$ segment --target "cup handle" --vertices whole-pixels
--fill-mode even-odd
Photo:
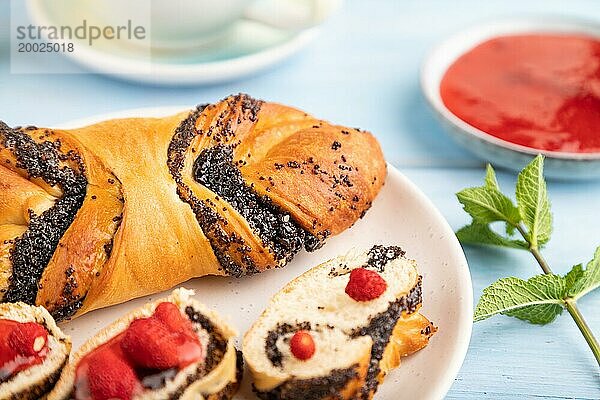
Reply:
[[[249,20],[256,21],[279,29],[292,30],[300,30],[312,27],[319,24],[328,17],[341,6],[343,0],[256,0],[245,12],[244,17]]]

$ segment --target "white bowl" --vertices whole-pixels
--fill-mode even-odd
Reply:
[[[574,17],[548,16],[536,16],[498,20],[475,26],[457,33],[436,46],[427,57],[421,69],[421,88],[426,98],[445,128],[455,140],[477,155],[492,164],[514,170],[520,170],[536,155],[540,153],[546,155],[545,172],[547,177],[562,179],[583,179],[600,178],[600,152],[586,153],[577,153],[540,150],[512,143],[493,136],[480,130],[460,119],[445,106],[440,95],[440,83],[447,69],[462,55],[477,45],[495,36],[524,33],[580,33],[600,38],[600,23]]]

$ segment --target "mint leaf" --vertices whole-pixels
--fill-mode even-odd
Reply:
[[[551,322],[563,311],[563,300],[566,290],[565,278],[558,275],[552,274],[548,275],[537,275],[526,281],[522,279],[513,277],[500,279],[485,289],[475,310],[474,321],[480,321],[499,313],[525,320],[535,324],[546,324]]]
[[[556,318],[558,316],[562,314],[563,308],[562,303],[560,304],[542,304],[529,306],[503,313],[503,314],[517,318],[534,324],[543,325],[553,322]]]
[[[487,224],[482,224],[475,222],[462,228],[456,232],[456,234],[460,242],[464,244],[490,245],[495,246],[509,247],[519,249],[528,249],[528,245],[525,241],[509,239],[502,236],[493,231]]]
[[[584,271],[580,265],[574,267],[566,276],[577,274],[577,269],[580,270],[578,279],[569,287],[568,296],[573,298],[576,300],[600,286],[600,247],[598,247],[595,252],[593,259],[589,262]]]
[[[533,161],[522,170],[518,177],[516,191],[516,195],[520,216],[527,227],[529,231],[527,238],[532,248],[536,248],[543,245],[549,241],[552,231],[552,216],[550,210],[550,204],[547,193],[546,183],[543,176],[543,167],[544,159],[542,155],[538,155]]]
[[[576,282],[583,276],[584,272],[582,265],[583,264],[577,264],[564,276],[567,290],[568,295],[571,291]]]
[[[487,164],[486,170],[485,187],[489,189],[500,191],[500,188],[497,181],[494,169],[493,168],[490,164]]]
[[[492,164],[487,164],[486,170],[485,185],[486,188],[500,192],[501,192],[496,176],[495,171],[491,165]],[[509,235],[513,235],[515,231],[516,224],[507,223],[505,226],[506,228],[506,233]],[[511,201],[510,203],[513,209],[515,208]],[[520,214],[518,218],[520,221]]]
[[[467,188],[457,193],[457,197],[466,212],[471,215],[476,222],[483,224],[498,221],[502,221],[507,222],[512,225],[517,225],[521,219],[518,210],[509,198],[496,189],[483,186],[484,187]],[[486,177],[486,185],[488,184]]]

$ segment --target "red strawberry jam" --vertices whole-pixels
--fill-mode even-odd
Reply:
[[[147,318],[140,318],[133,321],[126,330],[98,347],[81,359],[76,369],[75,388],[75,400],[102,400],[113,399],[128,400],[147,389],[156,389],[162,387],[168,379],[172,379],[178,371],[193,363],[200,361],[204,358],[202,345],[188,318],[183,315],[174,303],[164,302],[157,306],[153,315]]]
[[[48,352],[48,331],[41,325],[33,322],[23,323],[11,320],[0,320],[0,383],[9,379],[17,373],[35,365],[41,364],[44,360]]]

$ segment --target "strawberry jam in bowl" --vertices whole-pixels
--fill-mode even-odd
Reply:
[[[574,18],[552,17],[539,17],[529,19],[515,19],[492,22],[463,31],[441,43],[428,57],[422,69],[421,82],[425,96],[445,127],[457,141],[482,158],[494,164],[518,171],[538,153],[546,155],[546,174],[550,177],[566,179],[600,178],[600,58],[600,25]]]

